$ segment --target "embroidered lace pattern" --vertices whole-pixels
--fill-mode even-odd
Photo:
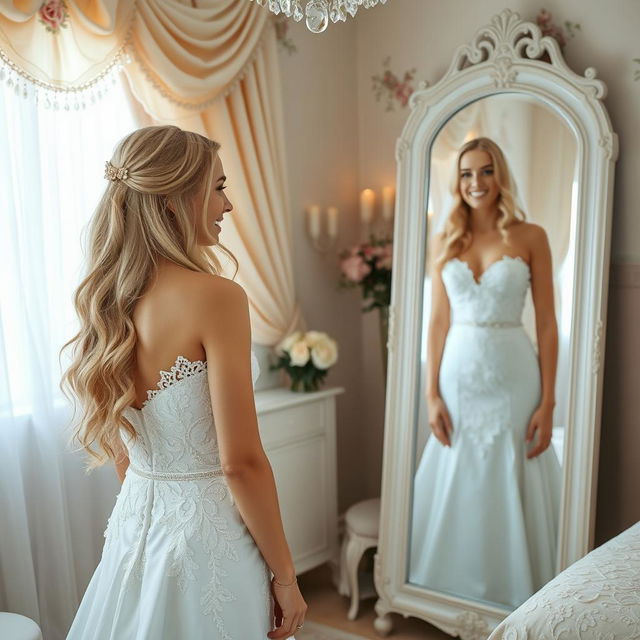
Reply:
[[[489,640],[560,640],[578,638],[582,640],[611,640],[640,638],[640,522],[593,551],[558,575],[501,623],[491,636]]]
[[[224,627],[224,606],[239,597],[230,587],[229,569],[240,560],[236,541],[250,536],[220,469],[219,454],[207,377],[205,360],[192,362],[179,355],[170,371],[162,371],[157,390],[148,392],[150,402],[140,410],[131,408],[127,415],[138,434],[135,442],[123,437],[129,453],[130,466],[105,531],[104,553],[120,553],[126,568],[123,580],[141,580],[147,562],[155,562],[158,557],[165,563],[167,576],[175,579],[179,593],[195,587],[201,590],[200,603],[203,614],[211,616],[221,638],[231,638]],[[270,607],[269,572],[264,564],[264,583],[260,587]],[[258,371],[257,362],[252,353],[252,376],[255,383]],[[152,539],[155,546],[150,552],[146,542]]]
[[[519,257],[504,256],[487,268],[477,282],[467,262],[455,258],[449,261],[443,269],[442,275],[450,302],[452,313],[452,331],[473,332],[464,342],[464,364],[456,365],[455,385],[458,409],[458,434],[454,428],[454,437],[470,439],[481,456],[486,457],[496,438],[510,429],[512,422],[511,398],[508,391],[509,381],[505,372],[508,368],[502,359],[509,357],[510,331],[522,332],[521,315],[530,278],[529,266]]]
[[[207,362],[201,360],[191,361],[183,356],[178,356],[175,363],[169,371],[160,370],[160,379],[157,383],[158,389],[147,390],[147,400],[143,403],[143,407],[147,405],[150,400],[158,395],[163,390],[183,379],[184,379],[207,370]]]

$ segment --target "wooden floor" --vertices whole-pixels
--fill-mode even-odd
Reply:
[[[380,640],[373,627],[375,598],[361,601],[358,617],[353,621],[347,620],[347,613],[350,602],[348,598],[339,595],[331,579],[330,566],[326,564],[299,576],[299,584],[303,595],[309,607],[307,615],[307,619],[371,639]],[[394,624],[392,632],[388,637],[394,640],[452,640],[450,636],[427,623],[415,618],[405,618],[397,614],[391,614]]]

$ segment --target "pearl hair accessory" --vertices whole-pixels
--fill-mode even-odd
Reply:
[[[105,161],[105,172],[104,177],[112,181],[125,180],[128,176],[128,168],[124,167],[116,167],[109,162],[111,161]]]

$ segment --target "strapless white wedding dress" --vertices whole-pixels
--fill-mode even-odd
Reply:
[[[267,632],[272,629],[273,603],[270,591],[271,573],[241,517],[221,470],[205,361],[190,361],[180,355],[169,372],[163,371],[157,389],[147,392],[148,398],[141,410],[127,407],[125,415],[137,432],[137,441],[131,442],[122,434],[129,453],[130,465],[106,529],[102,557],[87,589],[66,640],[265,640]],[[258,374],[257,361],[252,353],[252,375],[254,384]]]
[[[532,414],[540,402],[541,387],[538,357],[520,321],[530,280],[529,266],[523,259],[506,256],[491,265],[477,282],[468,264],[454,257],[443,266],[442,277],[450,303],[451,323],[445,342],[439,374],[440,393],[453,421],[452,448],[445,447],[433,436],[429,436],[415,475],[411,532],[409,581],[435,590],[516,608],[555,575],[561,480],[561,467],[552,446],[536,458],[527,459],[526,431]]]

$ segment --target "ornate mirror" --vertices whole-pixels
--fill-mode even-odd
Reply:
[[[538,27],[506,9],[457,51],[445,77],[432,87],[422,87],[411,96],[411,113],[397,144],[398,175],[383,474],[381,526],[375,574],[378,593],[376,630],[383,635],[391,631],[390,611],[420,617],[456,637],[482,639],[507,615],[555,575],[592,548],[600,416],[613,179],[617,140],[602,102],[607,90],[591,68],[581,77],[567,67],[555,40],[542,36]],[[492,210],[498,227],[484,232],[481,212]]]

